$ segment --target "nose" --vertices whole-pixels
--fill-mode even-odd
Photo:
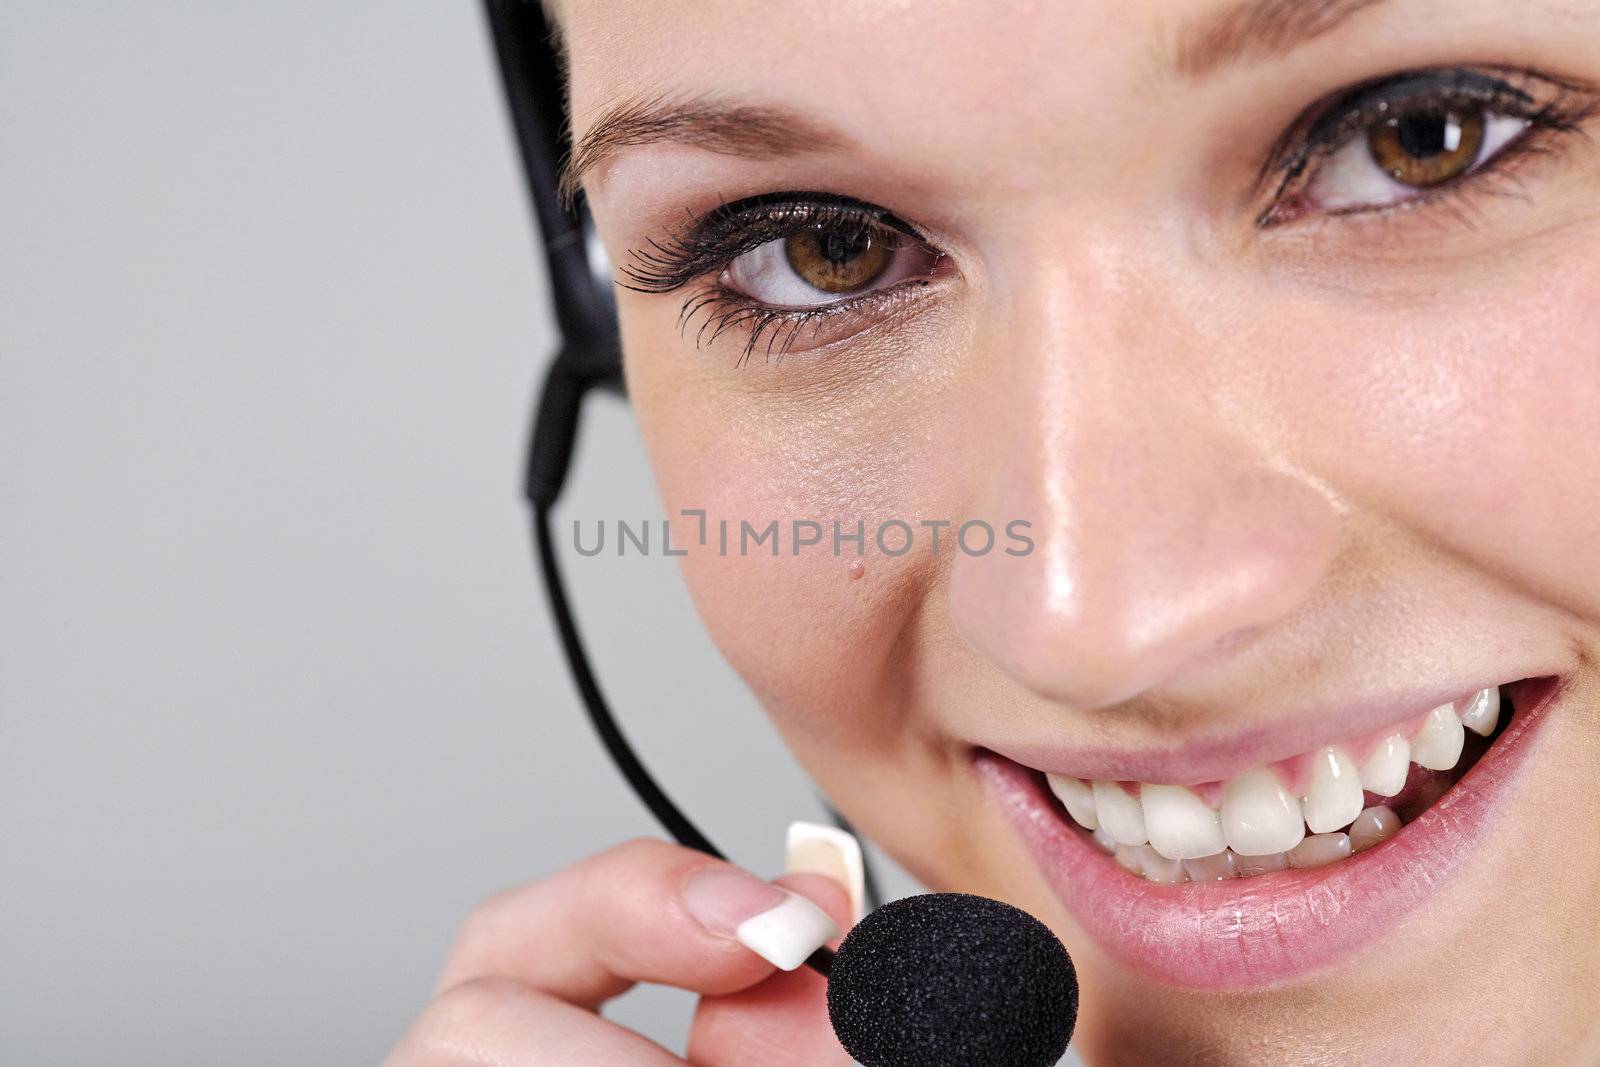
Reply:
[[[980,389],[964,434],[982,487],[973,493],[977,510],[996,526],[1022,521],[1009,552],[959,553],[950,568],[950,608],[957,629],[967,643],[1033,690],[1051,699],[1085,709],[1111,706],[1176,681],[1292,613],[1316,589],[1339,550],[1340,513],[1334,498],[1244,427],[1253,420],[1227,419],[1210,403],[1193,365],[1205,356],[1193,334],[1174,352],[1175,331],[1160,318],[1175,312],[1085,286],[1075,290],[1070,280],[1020,314],[1013,312],[999,342],[1005,346],[1003,386]]]

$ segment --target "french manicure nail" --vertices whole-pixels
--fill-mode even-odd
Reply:
[[[825,875],[844,886],[850,899],[852,921],[859,922],[865,914],[864,867],[860,844],[854,836],[836,827],[803,821],[794,821],[788,827],[786,847],[786,874],[813,873]]]
[[[735,868],[711,867],[695,872],[684,885],[683,897],[686,908],[697,921],[716,933],[732,937],[780,969],[792,972],[816,950],[841,933],[828,915],[805,897],[758,879]]]

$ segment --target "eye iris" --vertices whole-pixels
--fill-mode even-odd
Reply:
[[[1374,161],[1395,180],[1415,188],[1436,186],[1466,173],[1477,161],[1484,143],[1487,120],[1482,111],[1467,115],[1444,111],[1420,111],[1387,119],[1371,126],[1368,131],[1368,146]]]
[[[883,274],[892,260],[892,249],[888,241],[869,230],[815,229],[793,235],[786,239],[784,247],[788,263],[800,278],[813,287],[828,293],[844,293],[863,288]]]

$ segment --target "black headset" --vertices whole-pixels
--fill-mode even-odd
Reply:
[[[552,299],[562,340],[544,380],[527,454],[525,492],[533,512],[534,537],[546,591],[573,678],[591,720],[612,759],[643,802],[678,842],[720,858],[726,858],[665,794],[627,743],[602,693],[574,621],[551,535],[550,514],[568,474],[585,395],[593,388],[624,393],[613,283],[581,195],[569,201],[560,190],[561,166],[569,149],[564,87],[558,51],[541,5],[527,0],[486,0],[486,9],[505,84],[506,95],[548,261]],[[877,906],[877,890],[870,868],[866,869],[866,906]],[[825,948],[811,962],[824,973],[830,954]],[[830,816],[846,830],[845,820],[829,807]]]
[[[1066,952],[1044,924],[1007,904],[965,894],[925,894],[880,907],[871,867],[863,856],[868,917],[851,930],[837,954],[823,946],[805,964],[828,978],[829,1017],[844,1047],[869,1067],[953,1064],[1039,1065],[1055,1063],[1070,1039],[1077,1010],[1077,979]],[[539,0],[483,0],[549,268],[549,282],[562,343],[543,381],[527,456],[525,493],[532,509],[533,537],[547,596],[575,685],[609,755],[639,797],[677,842],[718,858],[726,858],[662,791],[629,745],[605,700],[576,627],[554,547],[549,518],[568,474],[584,398],[593,389],[624,391],[613,282],[581,197],[568,202],[560,189],[561,168],[570,146],[563,75],[558,47]],[[829,806],[829,815],[847,833],[850,825]]]

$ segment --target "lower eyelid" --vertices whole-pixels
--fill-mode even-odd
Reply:
[[[913,279],[837,302],[806,308],[767,308],[738,293],[714,285],[686,301],[680,318],[681,330],[701,348],[727,334],[747,330],[737,362],[741,366],[763,355],[769,362],[779,362],[790,353],[810,352],[850,340],[914,312],[922,302],[924,292],[937,284],[937,278]]]
[[[1458,257],[1481,257],[1485,237],[1503,245],[1544,230],[1539,220],[1554,217],[1542,213],[1527,217],[1497,214],[1538,205],[1530,191],[1537,182],[1548,179],[1542,168],[1558,162],[1564,146],[1531,142],[1512,146],[1465,178],[1385,206],[1351,208],[1340,211],[1310,210],[1302,225],[1284,226],[1282,239],[1323,261],[1329,256],[1348,255],[1357,261],[1389,264],[1396,270],[1431,269],[1460,261]]]

